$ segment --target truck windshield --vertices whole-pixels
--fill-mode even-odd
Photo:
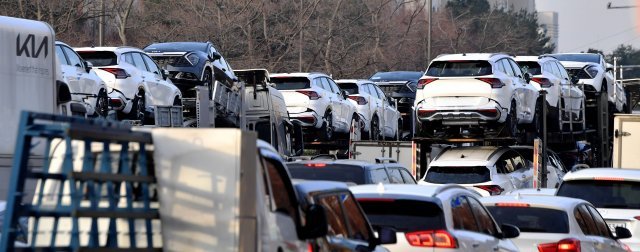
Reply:
[[[302,77],[271,77],[271,82],[275,84],[276,84],[276,89],[281,90],[290,90],[305,89],[310,88],[310,83],[308,78]]]
[[[420,79],[420,78],[423,74],[423,72],[413,71],[395,71],[393,72],[379,72],[370,77],[370,80],[377,82],[402,81],[416,81]]]
[[[426,75],[430,76],[439,77],[447,77],[470,76],[479,76],[488,75],[492,74],[492,67],[490,63],[486,61],[434,61],[429,67]]]
[[[562,196],[582,199],[590,202],[597,208],[635,209],[640,209],[640,186],[640,182],[612,180],[572,180],[563,182],[557,192],[557,196]]]
[[[537,75],[541,74],[541,69],[540,65],[536,62],[526,61],[517,61],[518,65],[522,67],[522,69],[527,69],[527,72],[532,75]]]
[[[85,61],[89,62],[95,66],[95,67],[106,66],[117,65],[117,56],[114,52],[108,51],[78,51],[78,53]]]
[[[442,209],[436,204],[431,202],[410,200],[366,199],[361,199],[359,203],[373,226],[385,226],[392,227],[399,232],[408,232],[443,229],[446,228]]]
[[[568,215],[563,211],[545,208],[525,207],[511,207],[489,206],[487,208],[499,225],[506,224],[516,225],[522,232],[555,233],[569,233]]]
[[[337,83],[337,84],[340,88],[341,89],[348,92],[350,94],[359,94],[359,89],[356,83]]]
[[[291,175],[294,179],[317,180],[324,180],[358,184],[364,184],[364,170],[361,166],[315,163],[307,163],[303,164],[297,163],[288,163],[287,166]]]
[[[600,55],[596,54],[552,54],[551,56],[555,57],[557,60],[562,61],[587,62],[598,63],[600,63]]]
[[[450,166],[452,167],[430,167],[424,180],[425,181],[431,183],[435,183],[442,184],[446,183],[469,184],[480,183],[490,181],[490,172],[488,168],[482,166],[456,167]]]

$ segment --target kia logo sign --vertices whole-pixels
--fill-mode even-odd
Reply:
[[[19,33],[16,40],[16,55],[21,57],[24,53],[25,57],[38,58],[44,49],[44,58],[47,58],[48,54],[48,37],[46,36],[41,40],[38,47],[36,52],[36,40],[35,35],[31,34],[28,35],[25,40],[21,42],[21,36]]]

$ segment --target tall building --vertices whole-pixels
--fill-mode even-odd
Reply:
[[[554,44],[554,53],[558,52],[557,51],[559,39],[559,33],[558,12],[546,11],[544,12],[537,12],[538,22],[540,25],[540,31],[550,38],[548,44]]]

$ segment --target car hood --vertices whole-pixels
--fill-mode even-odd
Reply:
[[[588,65],[595,65],[595,63],[587,62],[566,61],[565,61],[561,61],[562,65],[566,68],[582,68]]]

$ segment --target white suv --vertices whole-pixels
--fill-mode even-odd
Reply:
[[[69,86],[73,101],[79,102],[85,106],[87,116],[92,116],[107,117],[109,109],[107,89],[105,82],[98,76],[92,68],[91,64],[86,62],[69,46],[63,42],[55,41],[55,52],[61,67],[62,78]]]
[[[161,105],[165,106],[176,105],[181,105],[181,92],[167,77],[165,71],[160,69],[156,64],[146,53],[139,49],[131,47],[87,47],[75,49],[86,61],[92,63],[96,72],[106,83],[109,88],[109,93],[111,106],[120,112],[119,118],[139,120],[145,124],[152,124],[152,114],[153,106]]]
[[[422,126],[422,134],[433,135],[435,130],[443,130],[454,133],[458,129],[462,132],[467,131],[473,134],[503,135],[513,137],[519,136],[520,125],[527,125],[537,131],[541,127],[539,117],[541,106],[538,102],[539,92],[525,80],[525,75],[511,56],[504,54],[473,53],[475,54],[454,54],[438,56],[430,64],[425,74],[418,82],[415,105],[418,121]]]
[[[568,117],[572,116],[574,120],[582,120],[583,116],[581,112],[583,107],[584,93],[577,85],[571,83],[571,79],[564,67],[558,60],[553,57],[545,56],[518,56],[514,58],[520,66],[528,71],[531,76],[531,84],[538,90],[546,90],[548,94],[546,96],[548,107],[548,124],[552,130],[560,130],[562,125],[560,120],[563,116],[566,122]]]
[[[341,90],[333,80],[328,75],[320,73],[275,73],[277,74],[270,74],[270,81],[275,84],[275,88],[281,91],[284,97],[287,108],[291,118],[300,122],[303,127],[312,129],[319,132],[319,137],[325,140],[330,140],[334,138],[334,133],[349,133],[351,128],[359,125],[359,118],[357,114],[355,106],[349,101],[347,94]],[[311,134],[305,134],[306,137]]]
[[[458,185],[429,186],[392,184],[367,185],[353,186],[349,188],[358,201],[373,227],[393,227],[396,231],[397,238],[395,244],[383,245],[391,251],[519,251],[510,239],[519,236],[518,228],[507,224],[499,226],[478,200],[481,196]]]
[[[609,227],[615,235],[615,227],[623,227],[628,229],[632,232],[632,237],[628,239],[622,239],[621,241],[628,245],[632,251],[640,251],[640,170],[634,169],[600,168],[590,168],[568,173],[564,176],[563,181],[555,195],[560,196],[578,198],[588,201],[596,207],[598,211],[606,221]]]
[[[369,80],[344,79],[346,80],[336,80],[337,85],[343,90],[348,92],[350,101],[356,108],[359,115],[363,119],[365,136],[369,136],[369,139],[378,140],[383,138],[392,139],[397,139],[398,135],[398,130],[402,122],[399,111],[395,108],[395,101],[392,105],[391,101],[378,86]]]

